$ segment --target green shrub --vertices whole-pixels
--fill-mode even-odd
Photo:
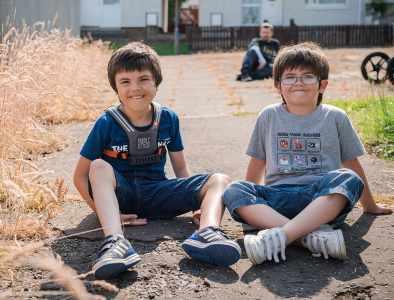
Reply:
[[[345,110],[348,114],[359,135],[361,140],[368,150],[381,158],[392,160],[394,159],[394,96],[386,97],[382,91],[377,91],[377,97],[373,96],[367,99],[355,101],[332,101],[328,103]]]

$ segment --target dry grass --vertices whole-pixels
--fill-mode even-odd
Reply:
[[[53,279],[47,280],[36,280],[33,282],[26,285],[31,289],[35,286],[50,282],[55,282],[63,287],[66,291],[41,292],[41,291],[34,292],[29,292],[30,296],[35,295],[39,296],[50,295],[69,295],[78,300],[93,299],[98,300],[105,299],[105,297],[91,294],[87,291],[84,283],[94,284],[111,291],[118,292],[119,290],[117,287],[105,281],[101,280],[89,281],[81,280],[93,272],[77,275],[76,271],[63,263],[60,256],[57,254],[55,259],[52,255],[30,257],[38,250],[43,248],[44,244],[41,242],[37,242],[33,243],[29,243],[22,247],[18,243],[18,247],[11,252],[7,256],[0,259],[0,273],[3,278],[7,278],[12,284],[14,281],[14,276],[16,269],[21,267],[22,262],[29,257],[32,259],[27,263],[35,268],[48,272],[52,275]],[[17,292],[11,288],[0,292],[0,299],[6,299],[9,297],[18,298],[27,296],[25,294]]]
[[[26,26],[20,33],[8,24],[2,24],[6,29],[0,42],[0,241],[4,246],[34,240],[54,235],[48,223],[51,217],[61,211],[60,202],[65,200],[68,187],[64,187],[64,180],[58,178],[52,186],[47,185],[45,176],[51,172],[41,170],[44,161],[41,154],[61,149],[65,142],[61,132],[55,130],[54,124],[76,120],[95,119],[115,98],[111,95],[106,74],[106,66],[111,54],[107,43],[72,37],[69,30],[62,31],[38,21],[32,28]],[[52,23],[56,21],[57,15]]]

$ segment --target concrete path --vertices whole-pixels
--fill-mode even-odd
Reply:
[[[394,215],[375,216],[362,213],[361,208],[356,208],[341,228],[344,234],[347,248],[347,259],[343,261],[312,257],[309,251],[301,247],[292,245],[286,249],[287,260],[279,263],[265,262],[259,266],[253,266],[247,258],[243,244],[244,234],[253,231],[253,227],[236,224],[226,211],[222,225],[232,239],[236,240],[243,250],[242,259],[232,267],[221,267],[192,260],[182,251],[180,245],[196,228],[189,214],[168,220],[150,220],[147,226],[125,228],[125,236],[133,241],[133,246],[143,259],[135,268],[108,280],[121,288],[119,293],[107,292],[91,287],[91,292],[105,295],[109,299],[165,299],[169,298],[184,299],[204,298],[235,299],[288,299],[292,298],[325,299],[394,299]],[[234,180],[244,179],[249,159],[244,152],[256,120],[257,114],[242,115],[246,112],[259,113],[266,105],[282,101],[273,89],[271,80],[243,83],[234,81],[235,67],[242,58],[242,53],[199,55],[163,58],[164,80],[156,97],[156,101],[175,110],[179,115],[187,162],[193,174],[215,171],[227,174]],[[52,249],[61,255],[65,262],[81,273],[89,271],[94,260],[103,233],[99,230],[54,242]],[[46,168],[56,171],[57,176],[64,171],[72,176],[82,146],[92,126],[92,122],[68,125],[70,143],[64,150],[46,156],[53,163]],[[82,201],[66,204],[66,212],[52,220],[54,227],[69,235],[100,228],[98,219]],[[394,194],[392,182],[394,182],[393,164],[365,155],[361,159],[374,194]],[[168,177],[175,178],[171,166],[167,163]],[[73,193],[77,193],[71,182],[67,179]]]

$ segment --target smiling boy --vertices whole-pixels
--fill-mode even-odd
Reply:
[[[268,106],[259,115],[246,152],[251,157],[248,167],[245,181],[232,182],[226,189],[222,198],[234,219],[263,230],[256,235],[246,235],[244,241],[248,257],[253,264],[259,264],[273,256],[278,263],[278,252],[285,260],[285,247],[296,240],[316,256],[323,254],[326,259],[330,256],[339,259],[346,259],[346,250],[342,231],[332,229],[342,224],[359,199],[365,212],[377,214],[393,212],[392,210],[374,201],[363,169],[358,160],[365,152],[356,132],[346,114],[342,109],[320,103],[328,84],[329,64],[325,55],[319,47],[311,43],[303,43],[281,49],[274,63],[273,77],[277,93],[281,95],[283,103]],[[259,185],[264,175],[265,185]]]
[[[230,179],[225,174],[213,173],[192,176],[185,160],[184,149],[179,127],[179,119],[173,111],[153,101],[162,79],[161,69],[158,55],[149,47],[136,41],[119,49],[112,56],[108,65],[108,76],[110,84],[118,96],[121,104],[108,108],[96,121],[80,153],[81,155],[74,174],[74,183],[80,194],[90,207],[98,214],[105,237],[93,266],[97,278],[102,279],[126,270],[140,261],[140,257],[133,249],[130,242],[123,236],[122,225],[145,225],[148,219],[169,218],[193,211],[193,220],[201,228],[182,244],[183,249],[193,258],[206,262],[222,265],[231,265],[240,258],[241,250],[237,243],[228,239],[225,234],[219,227],[224,210],[221,196]],[[167,151],[177,179],[167,180],[165,167]]]

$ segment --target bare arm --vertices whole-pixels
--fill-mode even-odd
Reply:
[[[80,194],[85,201],[93,211],[97,213],[95,206],[95,205],[89,194],[88,187],[88,176],[90,168],[90,165],[92,161],[82,156],[81,156],[76,167],[74,175],[74,184]]]
[[[184,156],[184,151],[172,152],[169,151],[169,154],[174,172],[177,178],[186,178],[192,176],[192,175],[188,167]]]
[[[365,173],[357,157],[356,158],[342,163],[342,167],[349,169],[355,172],[361,179],[364,183],[364,190],[362,195],[359,200],[363,207],[363,211],[366,212],[376,214],[388,213],[392,213],[393,211],[392,209],[388,208],[383,205],[379,203],[375,203],[375,201],[372,195]]]
[[[252,157],[250,160],[247,171],[245,180],[251,182],[258,184],[260,184],[262,179],[263,178],[266,166],[266,161],[264,160],[260,160]]]

